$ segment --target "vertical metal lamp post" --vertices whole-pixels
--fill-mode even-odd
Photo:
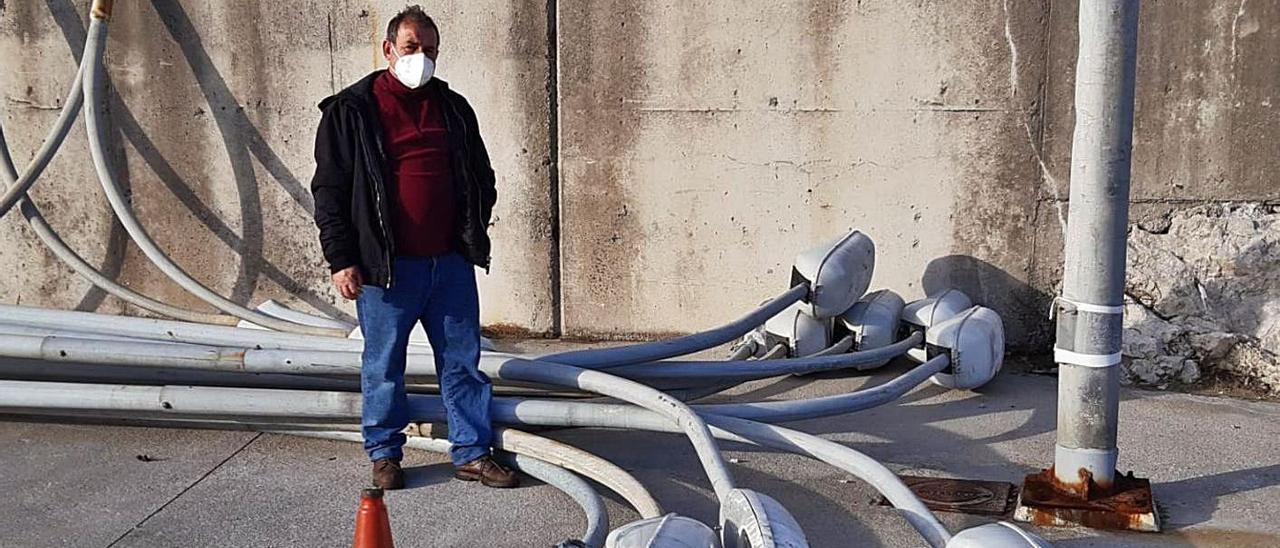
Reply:
[[[1072,154],[1069,215],[1062,296],[1054,304],[1057,320],[1055,360],[1059,365],[1058,426],[1053,468],[1027,478],[1016,518],[1039,523],[1147,530],[1158,530],[1148,481],[1117,474],[1117,431],[1122,328],[1130,186],[1139,0],[1081,0],[1079,7],[1079,46],[1075,93],[1076,118]]]

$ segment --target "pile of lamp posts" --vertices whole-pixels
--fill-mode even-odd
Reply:
[[[867,293],[874,263],[874,246],[868,237],[856,231],[797,256],[791,288],[740,319],[701,333],[658,342],[539,356],[516,355],[485,350],[479,367],[498,384],[492,411],[498,424],[495,443],[508,463],[570,495],[587,515],[587,530],[562,546],[676,546],[737,547],[808,546],[800,525],[776,499],[737,485],[718,447],[723,440],[805,455],[860,478],[885,496],[930,546],[1048,546],[1043,540],[1001,521],[952,534],[891,470],[854,449],[773,423],[850,413],[893,402],[927,380],[954,389],[978,388],[999,372],[1003,353],[1002,323],[997,314],[953,290],[907,304],[890,290]],[[0,132],[0,217],[16,209],[50,251],[78,274],[106,292],[166,320],[0,305],[0,414],[13,418],[200,428],[244,429],[359,442],[361,342],[346,323],[297,312],[270,302],[250,310],[207,289],[172,262],[147,234],[120,186],[105,147],[106,72],[103,63],[111,2],[98,0],[94,2],[83,60],[59,119],[25,170],[18,173]],[[104,276],[63,242],[26,195],[64,141],[83,104],[92,159],[109,204],[136,246],[170,279],[220,312],[187,311],[142,295]],[[720,505],[719,533],[700,521],[665,512],[640,482],[619,467],[581,449],[512,428],[519,426],[593,427],[680,433],[693,445]],[[826,371],[874,369],[903,354],[920,364],[889,382],[847,394],[805,400],[703,404],[695,401],[753,380]],[[447,418],[435,384],[431,347],[414,342],[407,357],[413,421],[442,424]],[[610,532],[601,496],[585,478],[620,495],[642,518]],[[675,360],[738,340],[735,354],[725,361]],[[409,447],[447,452],[447,441],[411,435]],[[608,396],[609,401],[583,400],[581,395]]]

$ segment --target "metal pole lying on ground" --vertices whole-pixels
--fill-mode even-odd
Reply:
[[[1068,523],[1094,524],[1088,516],[1107,512],[1103,509],[1069,508],[1073,501],[1085,503],[1126,490],[1139,480],[1116,476],[1119,385],[1134,106],[1139,1],[1135,0],[1085,0],[1079,5],[1079,48],[1075,95],[1076,122],[1072,153],[1069,220],[1066,243],[1063,292],[1053,308],[1058,318],[1054,360],[1059,364],[1058,426],[1053,469],[1028,477],[1023,499],[1029,511]],[[1155,517],[1150,511],[1149,483],[1145,484],[1147,508],[1131,508],[1121,514],[1150,515],[1150,526],[1121,521],[1122,528],[1153,528]]]

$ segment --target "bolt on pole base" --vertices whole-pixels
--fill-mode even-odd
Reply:
[[[1135,477],[1132,472],[1123,476],[1117,472],[1114,485],[1106,490],[1099,488],[1087,471],[1082,471],[1082,485],[1065,485],[1056,480],[1053,469],[1046,469],[1039,473],[1026,476],[1014,515],[1015,520],[1045,526],[1083,526],[1097,529],[1160,532],[1160,520],[1156,510],[1149,480]]]

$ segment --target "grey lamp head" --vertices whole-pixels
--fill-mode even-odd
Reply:
[[[869,287],[874,269],[875,246],[870,238],[858,231],[851,231],[843,237],[803,252],[796,257],[794,264],[792,286],[804,280],[809,283],[810,291],[806,302],[810,307],[810,314],[820,319],[832,318],[844,312],[854,305]]]
[[[951,538],[946,544],[946,548],[1051,548],[1052,544],[1038,536],[1010,523],[1003,522],[990,523],[962,531]]]
[[[1002,367],[1004,352],[1004,339],[1003,324],[999,314],[988,308],[976,306],[959,315],[930,327],[925,335],[928,344],[949,350],[951,361],[950,373],[938,373],[931,380],[935,383],[949,388],[968,389],[977,388],[990,381]]]
[[[765,322],[765,333],[786,340],[792,356],[806,356],[820,351],[828,347],[831,343],[831,320],[823,320],[816,318],[809,313],[809,306],[803,303],[797,303]]]
[[[692,548],[719,548],[720,542],[715,533],[711,528],[696,520],[675,514],[669,514],[662,517],[650,518],[629,523],[616,529],[609,534],[604,545],[608,548],[646,548],[656,546],[686,546]]]
[[[902,314],[902,324],[909,331],[923,331],[957,315],[973,306],[972,300],[964,293],[956,289],[949,289],[942,292],[907,304],[904,308]],[[928,359],[927,353],[923,345],[907,351],[907,357],[922,363]]]
[[[850,332],[854,338],[853,351],[870,350],[890,345],[896,341],[905,304],[902,298],[896,293],[890,290],[879,290],[866,295],[838,318],[841,325]]]

